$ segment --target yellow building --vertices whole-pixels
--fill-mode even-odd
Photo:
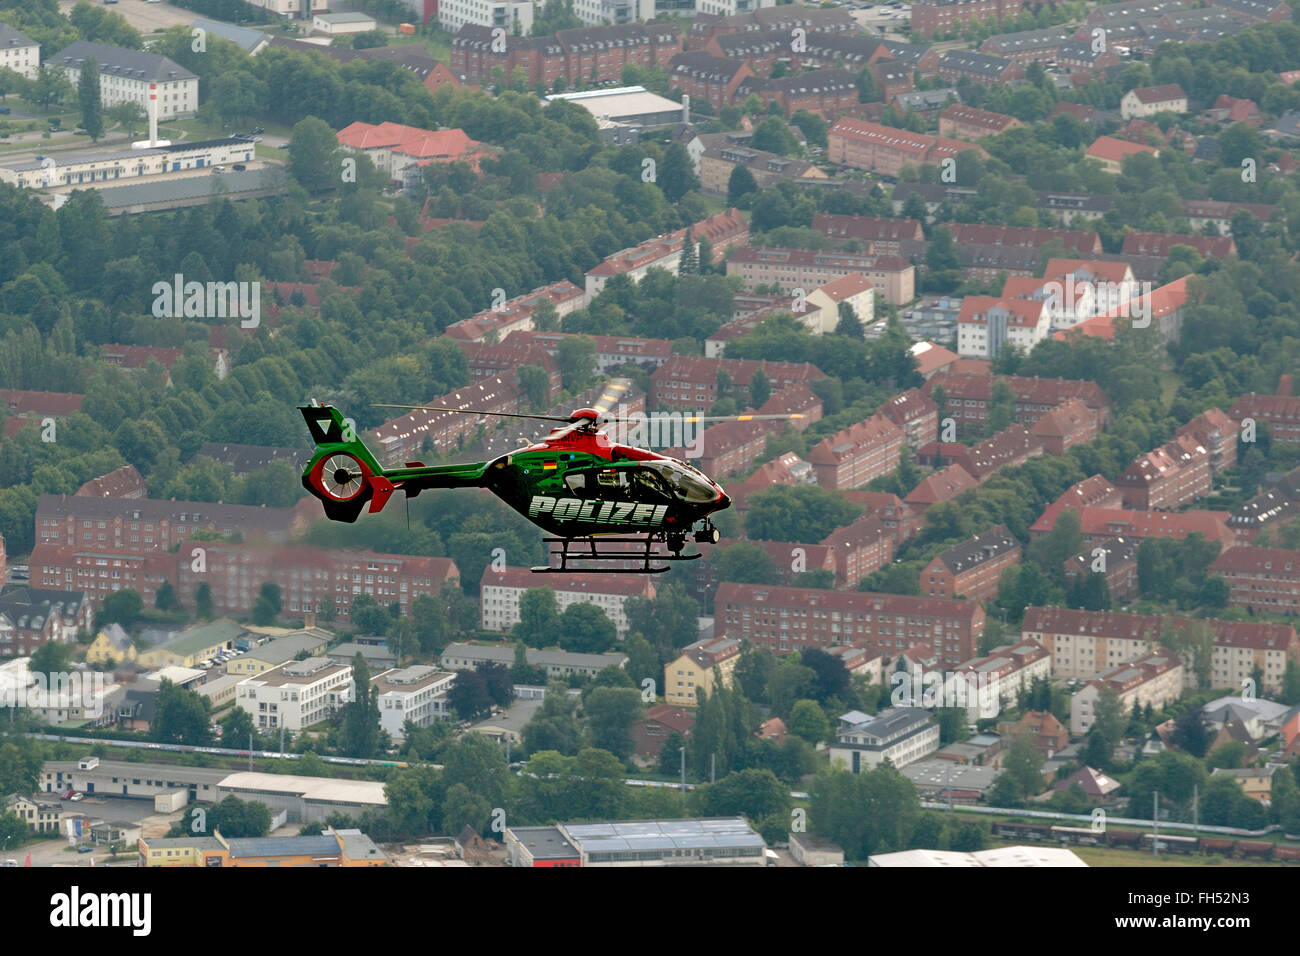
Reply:
[[[15,815],[26,823],[33,834],[56,834],[60,832],[65,815],[62,804],[52,801],[37,801],[14,794],[6,798],[2,806],[3,812]],[[71,814],[78,817],[82,814]]]
[[[1246,796],[1268,805],[1270,801],[1272,777],[1279,769],[1287,770],[1286,765],[1268,764],[1263,767],[1236,769],[1215,768],[1213,775],[1225,774],[1231,775],[1241,786]]]
[[[85,659],[87,663],[117,665],[127,661],[136,661],[137,651],[132,638],[119,624],[114,623],[99,631],[95,638],[87,647]]]
[[[680,656],[666,667],[664,690],[664,701],[671,705],[683,707],[697,706],[702,691],[705,697],[713,694],[715,687],[715,669],[720,673],[723,686],[730,686],[734,669],[740,653],[740,640],[725,637],[700,640],[684,648]]]
[[[332,639],[330,632],[315,628],[302,628],[271,639],[230,660],[225,667],[228,675],[253,676],[295,660],[304,652],[310,656],[315,656],[327,646]]]
[[[138,661],[143,667],[154,669],[170,666],[192,667],[213,657],[221,651],[233,649],[233,642],[244,633],[245,629],[235,621],[227,619],[218,620],[188,628],[166,643],[149,648],[139,654]]]
[[[223,837],[217,830],[212,837],[202,836],[138,840],[139,865],[149,867],[188,866],[197,867],[370,867],[387,865],[389,859],[368,837],[357,830],[338,830],[327,826],[320,836],[300,836],[230,839]]]

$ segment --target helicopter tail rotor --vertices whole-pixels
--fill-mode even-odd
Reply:
[[[307,491],[322,502],[326,516],[332,520],[354,523],[368,502],[370,513],[381,511],[395,489],[394,484],[384,476],[383,469],[365,445],[356,435],[354,426],[334,406],[314,404],[299,406],[316,445],[312,458],[302,476],[302,484]]]

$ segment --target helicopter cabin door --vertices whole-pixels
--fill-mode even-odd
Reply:
[[[571,494],[580,499],[593,499],[642,504],[665,505],[673,503],[674,497],[670,486],[655,470],[639,465],[625,465],[620,467],[601,467],[574,470],[565,476],[566,486]]]

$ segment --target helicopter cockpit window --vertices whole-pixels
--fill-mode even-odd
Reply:
[[[679,499],[694,503],[706,503],[714,501],[718,496],[716,489],[691,469],[669,461],[645,462],[645,467],[653,470],[666,479]]]
[[[565,475],[565,481],[569,491],[579,496],[585,496],[587,489],[587,474],[580,472]]]

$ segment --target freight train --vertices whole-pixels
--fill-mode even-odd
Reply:
[[[1088,827],[1073,827],[1039,823],[995,821],[991,831],[995,837],[1026,842],[1057,842],[1067,844],[1130,848],[1151,852],[1154,841],[1159,840],[1159,851],[1170,855],[1213,854],[1226,857],[1284,862],[1300,862],[1300,846],[1263,841],[1162,833],[1158,835],[1143,831],[1115,829],[1095,830]]]

